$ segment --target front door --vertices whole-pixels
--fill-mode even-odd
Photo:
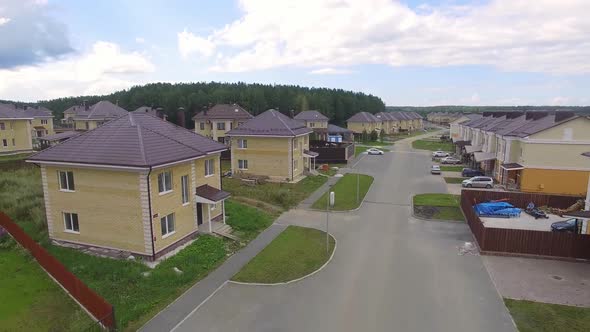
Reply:
[[[202,203],[197,203],[197,225],[201,225],[203,222],[203,212]]]

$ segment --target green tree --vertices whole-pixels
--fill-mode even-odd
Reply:
[[[386,134],[385,130],[383,129],[381,129],[379,136],[381,142],[383,142],[384,138]]]
[[[370,140],[373,141],[373,142],[378,140],[379,136],[378,132],[376,130],[372,130],[374,131],[371,131],[370,136]]]

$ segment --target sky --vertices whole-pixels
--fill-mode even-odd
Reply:
[[[188,82],[207,81],[288,84],[359,91],[379,96],[388,105],[590,105],[590,20],[586,19],[590,8],[589,0],[458,0],[436,1],[346,0],[228,0],[206,1],[112,0],[90,1],[64,0],[0,0],[0,99],[31,101],[91,94],[104,94],[151,82]]]

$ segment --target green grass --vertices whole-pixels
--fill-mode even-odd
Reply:
[[[542,303],[520,300],[504,299],[505,303],[511,314],[520,332],[566,331],[590,331],[590,308],[585,308],[570,306]]]
[[[317,169],[320,173],[328,176],[332,176],[336,174],[337,173],[337,169],[333,169],[333,167],[342,168],[348,167],[348,165],[346,164],[328,164],[329,167],[327,171],[325,171],[320,168]],[[318,167],[320,166],[319,164]]]
[[[422,205],[435,206],[439,206],[458,207],[460,202],[460,195],[440,194],[433,193],[431,194],[419,194],[414,196],[413,200],[415,205],[421,206]]]
[[[46,273],[30,255],[23,249],[0,249],[0,299],[0,330],[5,331],[80,331],[89,327],[94,323],[91,319]]]
[[[464,217],[459,206],[460,199],[460,195],[442,194],[436,194],[418,194],[413,197],[414,209],[414,213],[422,218],[454,221],[464,221]]]
[[[334,248],[335,240],[330,235],[329,242],[329,251],[326,253],[326,233],[322,231],[314,229],[295,226],[289,226],[276,238],[233,277],[232,280],[241,282],[262,283],[274,283],[285,282],[302,277],[320,268],[329,258]]]
[[[357,179],[357,174],[351,173],[346,173],[330,190],[335,192],[335,204],[332,210],[341,211],[351,210],[358,207],[364,198],[374,180],[372,176],[359,174],[359,202],[356,201]],[[312,206],[312,208],[325,210],[329,193],[325,192]]]
[[[263,230],[270,226],[274,220],[274,216],[259,209],[237,203],[231,200],[227,200],[225,204],[226,218],[226,223],[233,227],[234,235],[237,235],[242,240],[248,241],[254,238]]]
[[[446,183],[457,184],[461,184],[463,180],[467,179],[468,178],[458,177],[444,177],[444,179]]]
[[[222,174],[228,171],[231,171],[231,161],[229,160],[221,160],[221,170]]]
[[[440,165],[441,171],[459,172],[461,172],[463,168],[466,168],[463,166],[448,166]]]
[[[364,152],[371,147],[363,146],[355,146],[355,157]],[[377,148],[381,150],[385,152],[391,151],[389,149],[379,147]]]
[[[7,162],[18,161],[23,160],[32,154],[30,153],[25,153],[23,154],[18,154],[12,155],[0,156],[0,163]]]
[[[446,151],[453,151],[454,149],[453,144],[449,142],[432,141],[428,140],[417,140],[412,142],[412,148],[417,149],[435,151],[439,150]]]
[[[294,207],[316,190],[327,181],[327,177],[321,176],[309,176],[295,184],[283,183],[268,183],[252,186],[243,185],[239,179],[233,178],[222,178],[223,189],[229,192],[234,196],[242,196],[272,204],[287,209]]]

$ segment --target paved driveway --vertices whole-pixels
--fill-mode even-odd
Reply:
[[[175,331],[415,331],[514,331],[513,323],[479,256],[460,256],[457,248],[466,241],[473,241],[470,232],[465,224],[421,221],[410,217],[411,194],[423,192],[446,192],[445,184],[429,174],[430,158],[428,153],[414,152],[403,142],[396,145],[394,151],[383,156],[367,156],[357,164],[361,172],[373,175],[376,179],[361,209],[353,213],[335,213],[331,215],[330,232],[338,239],[338,246],[332,262],[322,271],[303,281],[283,286],[254,286],[227,284],[197,310],[176,326]],[[280,224],[294,224],[320,228],[324,227],[325,213],[294,209],[279,219]]]

